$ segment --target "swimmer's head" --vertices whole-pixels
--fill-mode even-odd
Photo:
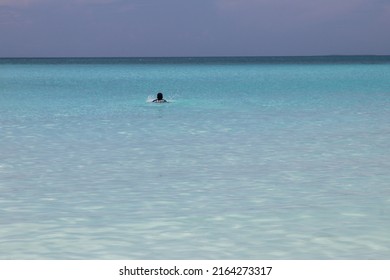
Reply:
[[[157,100],[162,100],[163,98],[163,94],[162,93],[158,93],[157,96]]]

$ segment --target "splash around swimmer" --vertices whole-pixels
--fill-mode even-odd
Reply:
[[[157,98],[152,101],[152,102],[157,103],[166,103],[167,101],[163,98],[163,94],[160,92],[158,93],[157,94]]]

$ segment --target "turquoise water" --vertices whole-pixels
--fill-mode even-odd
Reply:
[[[390,57],[382,57],[318,57],[216,58],[65,59],[0,59],[0,259],[390,259]],[[148,103],[159,91],[163,92],[168,104]]]

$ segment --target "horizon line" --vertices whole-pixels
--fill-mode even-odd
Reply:
[[[292,57],[290,58],[299,57],[365,57],[390,56],[390,54],[322,54],[318,55],[236,55],[221,55],[189,56],[4,56],[0,56],[0,59],[154,59],[159,58],[157,59],[165,58],[169,59],[176,58],[178,59],[183,58],[273,58]]]

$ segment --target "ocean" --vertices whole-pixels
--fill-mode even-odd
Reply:
[[[390,259],[390,56],[325,56],[317,57],[104,58],[0,59],[0,259],[252,259]],[[150,102],[161,91],[169,103],[159,104]]]

